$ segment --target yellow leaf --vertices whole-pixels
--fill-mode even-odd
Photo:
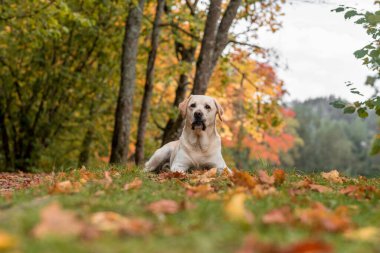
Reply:
[[[0,250],[7,250],[12,248],[15,247],[16,243],[16,239],[12,236],[6,233],[7,232],[0,231]]]
[[[245,201],[247,197],[248,196],[244,193],[236,193],[228,200],[224,207],[224,210],[226,215],[230,220],[235,221],[247,223],[252,223],[254,218],[253,214],[246,210],[245,205]]]
[[[345,233],[344,232],[344,237],[345,237],[352,240],[363,241],[378,241],[380,238],[380,229],[376,227],[370,226],[366,227],[365,227],[353,230],[350,230]]]

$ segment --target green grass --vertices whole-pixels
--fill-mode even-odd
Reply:
[[[227,179],[218,179],[211,183],[218,189],[217,193],[221,196],[221,200],[211,200],[189,197],[177,179],[158,182],[153,174],[145,174],[136,168],[128,170],[118,169],[120,176],[114,177],[111,185],[107,190],[102,183],[90,181],[85,184],[78,193],[66,194],[49,194],[49,185],[43,185],[39,187],[15,192],[10,199],[0,198],[0,230],[9,234],[16,238],[17,244],[7,251],[12,252],[167,252],[234,252],[241,246],[246,235],[252,234],[260,241],[278,245],[286,245],[311,238],[321,240],[331,244],[336,252],[380,252],[380,243],[372,241],[350,240],[344,237],[342,232],[329,232],[317,230],[301,224],[274,225],[266,225],[260,219],[266,212],[284,205],[290,205],[293,209],[307,207],[318,200],[329,208],[334,209],[339,206],[348,206],[354,227],[358,228],[370,226],[380,228],[380,204],[378,195],[374,195],[369,199],[356,199],[352,197],[340,194],[338,190],[346,185],[357,183],[353,178],[342,185],[331,183],[325,180],[318,174],[308,176],[316,183],[331,186],[335,190],[330,193],[321,193],[309,191],[303,194],[293,197],[288,193],[292,182],[300,181],[304,177],[293,171],[288,171],[285,183],[277,187],[278,193],[260,198],[252,197],[246,201],[246,208],[255,215],[255,221],[251,224],[235,222],[227,219],[224,210],[224,198],[233,187]],[[75,211],[82,220],[88,220],[92,213],[100,211],[113,211],[128,217],[140,217],[154,222],[154,230],[149,234],[142,236],[119,235],[112,233],[102,233],[98,239],[88,240],[79,238],[51,237],[40,239],[34,238],[31,233],[34,226],[40,222],[40,210],[50,203],[59,201],[63,208]],[[186,200],[196,205],[195,209],[183,210],[176,213],[163,216],[156,216],[146,210],[146,206],[152,202],[161,199],[170,199],[180,201]],[[136,177],[143,179],[143,185],[139,190],[123,191],[123,185]],[[371,179],[362,183],[368,185],[372,185],[379,189],[380,179]],[[93,169],[99,176],[103,174],[103,169]],[[69,178],[74,181],[80,177],[74,173]],[[97,191],[104,191],[104,195],[97,195]]]

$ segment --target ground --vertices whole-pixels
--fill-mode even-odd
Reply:
[[[0,251],[13,252],[194,252],[343,252],[379,252],[380,226],[380,179],[354,178],[344,177],[335,171],[308,175],[293,170],[273,169],[261,170],[257,168],[248,172],[241,172],[217,174],[216,170],[195,172],[185,175],[178,173],[147,174],[132,165],[125,168],[83,168],[68,172],[35,175],[25,174],[1,174],[0,221]]]

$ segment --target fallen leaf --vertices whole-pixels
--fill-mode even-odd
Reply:
[[[82,166],[80,170],[79,169],[80,181],[82,183],[86,183],[87,181],[95,179],[96,177],[94,173],[88,170],[87,170],[85,166]]]
[[[105,184],[104,182],[105,188],[108,188],[113,182],[112,178],[110,174],[110,171],[106,171],[104,172]]]
[[[168,172],[160,173],[158,177],[159,181],[164,181],[174,179],[183,179],[187,178],[187,174],[179,172],[170,172],[172,171]]]
[[[7,233],[3,231],[0,231],[0,250],[8,250],[14,248],[16,246],[17,242],[16,238]]]
[[[339,207],[334,211],[330,210],[322,204],[316,201],[311,207],[303,209],[296,209],[296,216],[302,224],[312,227],[316,229],[320,229],[328,231],[333,232],[345,231],[351,227],[351,221],[349,217],[347,212],[348,208],[344,206]]]
[[[357,199],[371,199],[375,197],[379,197],[380,195],[380,190],[373,186],[360,185],[356,186],[354,184],[340,190],[340,193],[343,194],[353,197]]]
[[[359,187],[354,185],[349,185],[351,186],[348,186],[340,190],[341,195],[342,194],[346,194],[349,195],[353,193],[359,189]]]
[[[297,182],[292,183],[292,186],[298,189],[303,188],[308,188],[312,182],[310,179],[306,178],[302,180]]]
[[[365,227],[353,230],[349,230],[344,233],[344,237],[351,240],[362,241],[371,241],[376,242],[379,240],[380,236],[380,228],[371,226],[367,226],[369,227]]]
[[[269,176],[267,172],[268,171],[263,170],[259,170],[258,173],[258,177],[260,182],[264,184],[273,185],[275,183],[275,179],[274,176]]]
[[[217,168],[212,168],[206,171],[206,172],[201,175],[204,177],[208,177],[208,178],[212,177],[216,177],[217,175]]]
[[[70,180],[65,180],[67,181],[58,182],[53,185],[49,190],[49,193],[68,193],[79,192],[80,187],[80,183],[73,184]]]
[[[182,186],[186,189],[186,193],[188,196],[195,197],[205,197],[214,192],[214,188],[209,184],[203,184],[195,186],[193,186],[187,183],[182,183],[181,181]]]
[[[254,219],[254,218],[253,214],[248,211],[245,207],[245,200],[247,199],[247,195],[244,193],[237,193],[233,195],[232,195],[228,201],[226,203],[224,207],[224,210],[228,218],[233,221],[237,221],[247,223],[252,223]]]
[[[332,188],[322,185],[314,184],[310,184],[309,186],[311,190],[316,191],[321,193],[330,192],[332,191]]]
[[[277,209],[275,209],[265,214],[262,218],[263,223],[268,224],[287,224],[293,222],[294,218],[290,207],[289,206],[285,206]]]
[[[333,250],[332,246],[322,241],[310,240],[306,240],[304,241],[300,241],[292,244],[284,248],[279,251],[281,253],[326,253],[333,252]]]
[[[168,200],[164,199],[152,203],[147,206],[147,210],[148,210],[153,213],[158,214],[173,214],[178,212],[180,208],[179,204],[176,201],[172,200]]]
[[[273,173],[273,176],[275,181],[275,185],[281,185],[285,180],[285,171],[282,169],[275,169]]]
[[[121,221],[125,220],[125,217],[117,213],[109,211],[105,211],[107,212],[97,212],[91,215],[90,220],[91,224],[98,228],[101,231],[116,231],[119,229]]]
[[[52,235],[59,236],[77,236],[84,230],[85,224],[80,220],[79,220],[74,212],[62,209],[58,203],[53,203],[41,209],[40,216],[40,222],[33,228],[32,233],[36,238],[41,238]]]
[[[343,183],[343,178],[339,176],[341,175],[339,173],[337,170],[333,170],[329,172],[321,172],[321,176],[325,179],[331,182],[336,183]]]
[[[195,175],[195,177],[193,177],[193,181],[203,184],[208,183],[216,179],[217,175],[217,168],[211,168],[213,169],[205,170],[207,171],[200,175]]]
[[[242,245],[240,249],[235,253],[328,253],[333,252],[332,246],[322,241],[310,240],[305,240],[296,242],[286,246],[280,246],[276,244],[263,242],[258,241],[253,235],[246,236]]]
[[[149,221],[144,219],[138,218],[128,218],[117,213],[108,211],[109,212],[99,212],[92,214],[91,219],[91,224],[101,231],[116,232],[129,235],[140,236],[145,235],[152,231],[154,225]]]
[[[153,223],[147,220],[139,218],[133,218],[135,219],[128,218],[130,219],[127,219],[121,224],[119,232],[130,235],[137,236],[142,236],[147,234],[151,232],[153,228]]]
[[[278,247],[274,244],[264,243],[257,241],[254,235],[248,235],[244,238],[242,246],[234,253],[278,253],[279,251]]]
[[[142,180],[136,177],[133,181],[124,185],[124,190],[127,190],[136,189],[140,188],[142,184]]]
[[[247,172],[245,171],[240,171],[235,169],[231,170],[233,171],[232,176],[231,174],[230,179],[235,185],[240,186],[242,186],[248,188],[254,188],[257,184],[257,180],[253,177]]]
[[[258,198],[260,198],[264,197],[268,195],[276,194],[277,192],[276,188],[272,186],[260,184],[258,184],[251,190],[252,194],[253,195]]]

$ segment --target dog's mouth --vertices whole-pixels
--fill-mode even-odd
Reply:
[[[192,130],[198,129],[202,129],[202,131],[205,131],[206,130],[206,126],[204,122],[205,121],[199,120],[195,120],[194,122],[193,120],[191,127],[192,125]]]

